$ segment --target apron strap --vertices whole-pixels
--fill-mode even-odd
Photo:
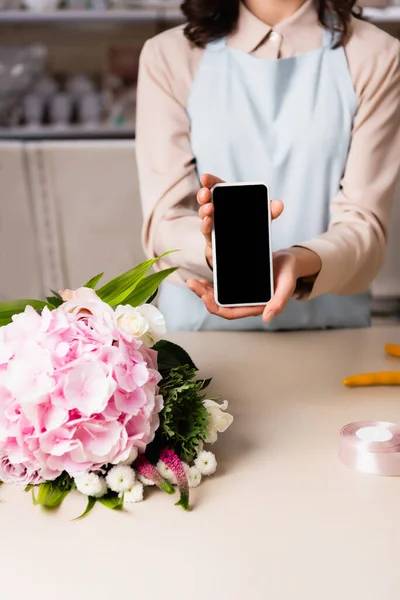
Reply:
[[[331,31],[327,29],[323,29],[322,46],[325,48],[332,48],[339,39],[340,35],[338,32]],[[212,51],[218,51],[226,47],[227,43],[227,39],[228,38],[224,37],[217,40],[210,42],[206,45],[206,49]]]
[[[217,51],[223,49],[227,45],[227,41],[226,37],[224,37],[217,40],[210,42],[206,45],[206,49],[212,51]]]
[[[340,34],[338,32],[332,31],[325,29],[323,29],[323,35],[322,44],[324,48],[332,48],[339,39],[340,38]]]

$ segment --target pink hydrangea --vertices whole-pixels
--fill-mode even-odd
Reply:
[[[157,370],[156,352],[145,348],[139,340],[126,341],[120,334],[115,324],[112,309],[100,300],[92,290],[79,291],[53,312],[45,308],[40,315],[31,307],[13,318],[13,322],[0,329],[0,480],[8,482],[35,483],[41,480],[53,480],[65,471],[74,476],[87,470],[98,469],[108,463],[114,464],[127,459],[134,446],[142,453],[153,437],[158,426],[162,402],[158,387],[161,377]]]

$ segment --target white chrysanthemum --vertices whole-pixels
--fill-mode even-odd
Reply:
[[[136,472],[136,478],[145,486],[154,486],[155,484],[156,483],[152,480],[146,477],[140,473],[138,472]]]
[[[90,496],[97,498],[104,496],[107,491],[107,485],[105,479],[102,477],[100,477],[94,473],[84,473],[86,474],[79,475],[74,478],[75,484],[78,491],[85,495]]]
[[[191,466],[187,474],[188,481],[189,485],[189,488],[195,488],[199,486],[201,482],[202,476],[199,470],[195,466]]]
[[[190,467],[187,463],[183,462],[182,464],[185,471],[189,486],[189,488],[194,488],[199,486],[201,482],[201,476],[202,478],[200,471],[194,466]]]
[[[126,465],[117,465],[111,469],[108,473],[106,477],[106,481],[110,489],[115,492],[125,492],[131,489],[135,481],[135,474],[134,470],[130,467]]]
[[[217,462],[215,456],[212,452],[205,451],[200,452],[195,461],[195,467],[199,470],[201,474],[206,476],[214,474],[216,470],[217,466]]]
[[[165,479],[170,483],[176,486],[177,482],[177,481],[175,476],[171,470],[165,463],[160,460],[157,464],[156,467],[161,476]]]
[[[120,462],[119,464],[122,465],[126,465],[130,466],[136,459],[138,455],[138,451],[136,447],[132,447],[132,448],[128,457],[126,460]]]
[[[135,503],[143,501],[143,485],[140,481],[136,481],[130,490],[124,492],[124,502],[131,503]]]

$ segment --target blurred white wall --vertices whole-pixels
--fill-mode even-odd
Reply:
[[[134,141],[79,142],[6,143],[0,145],[0,178],[2,205],[0,213],[0,293],[2,300],[17,297],[41,297],[50,289],[73,288],[82,285],[92,276],[103,270],[107,279],[141,261],[143,257],[140,235],[142,221],[135,160]]]

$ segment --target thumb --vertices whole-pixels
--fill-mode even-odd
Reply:
[[[215,184],[219,183],[223,183],[225,182],[221,179],[213,175],[209,174],[203,174],[200,178],[201,184],[205,187],[209,189],[211,189]]]

